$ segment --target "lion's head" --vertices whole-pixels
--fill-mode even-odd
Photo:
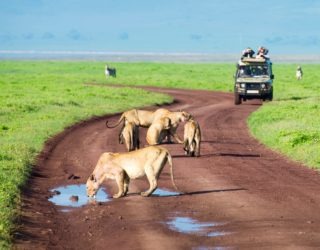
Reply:
[[[180,121],[182,122],[186,122],[187,121],[192,117],[189,113],[185,111],[181,111]]]
[[[99,184],[97,180],[94,175],[93,173],[88,179],[86,184],[87,194],[88,197],[95,197],[96,194],[99,188]]]

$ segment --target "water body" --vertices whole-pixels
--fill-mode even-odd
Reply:
[[[220,231],[217,227],[220,226],[224,225],[224,223],[210,222],[200,222],[192,218],[188,217],[174,217],[166,223],[169,227],[171,230],[186,234],[196,234],[200,236],[214,237],[223,236],[230,234],[229,232]]]
[[[168,197],[169,196],[179,196],[181,193],[173,191],[169,191],[171,190],[157,188],[152,194],[152,196]]]
[[[87,197],[86,191],[86,187],[85,183],[80,185],[71,185],[63,186],[50,190],[54,195],[50,198],[48,200],[58,206],[64,207],[60,210],[63,212],[67,212],[72,211],[72,208],[80,207],[85,205],[88,204],[93,201],[100,202],[107,202],[111,200],[106,192],[105,188],[100,188],[96,195],[96,199],[92,200],[94,199]]]

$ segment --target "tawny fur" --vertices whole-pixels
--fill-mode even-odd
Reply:
[[[200,152],[201,134],[200,127],[197,121],[196,121],[192,118],[186,122],[186,123],[184,127],[184,148],[186,155],[193,156],[200,156]]]
[[[164,117],[166,117],[170,119],[171,124],[167,134],[167,141],[169,144],[172,140],[171,139],[172,136],[178,143],[183,143],[183,142],[179,137],[176,132],[180,122],[184,122],[188,120],[191,116],[188,112],[182,111],[172,111],[174,112],[164,109],[158,109],[155,113],[153,122],[155,122],[160,119]]]
[[[119,143],[123,143],[121,136],[124,127],[127,122],[132,122],[137,126],[149,128],[153,122],[165,117],[169,118],[171,121],[171,127],[168,131],[168,142],[172,141],[171,140],[171,135],[177,142],[182,143],[182,141],[176,133],[179,123],[188,120],[190,116],[190,114],[184,111],[172,112],[164,108],[160,108],[155,111],[151,111],[135,109],[129,110],[124,112],[119,119],[114,125],[109,125],[107,120],[105,125],[109,128],[114,128],[118,126],[122,123],[122,126],[120,130],[119,137]]]
[[[122,142],[123,140],[125,144],[128,151],[139,149],[140,145],[139,136],[139,127],[135,125],[135,124],[131,122],[127,122],[125,126],[122,131],[121,136]]]
[[[148,129],[146,137],[146,140],[149,145],[155,145],[160,144],[167,134],[167,130],[169,130],[171,125],[171,123],[170,119],[166,117],[163,117],[159,119],[151,124],[151,125]]]
[[[103,181],[106,179],[112,179],[116,181],[118,188],[118,193],[112,196],[115,198],[124,197],[128,192],[130,179],[134,179],[142,177],[146,175],[150,185],[149,189],[141,193],[142,196],[150,196],[157,187],[157,182],[162,170],[167,162],[169,163],[170,167],[171,180],[174,187],[178,190],[178,189],[174,181],[172,158],[167,149],[160,146],[150,146],[145,148],[125,153],[114,153],[108,152],[101,155],[97,163],[93,172],[88,179],[86,184],[87,190],[87,195],[90,197],[94,197]]]

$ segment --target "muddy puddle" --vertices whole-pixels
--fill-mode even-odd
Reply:
[[[53,194],[48,200],[56,205],[61,207],[60,211],[65,212],[70,212],[74,208],[81,207],[87,204],[94,202],[108,202],[112,200],[108,195],[106,191],[103,187],[99,189],[96,195],[95,199],[87,197],[86,192],[86,187],[85,183],[80,185],[71,185],[63,186],[49,190]],[[165,189],[158,189],[153,192],[152,196],[168,197],[169,196],[177,196],[181,194],[178,192],[172,191]]]
[[[177,196],[181,195],[181,193],[173,191],[169,191],[171,190],[157,188],[152,194],[152,196],[168,197],[169,196]]]
[[[87,185],[84,184],[80,185],[73,185],[63,186],[50,190],[52,193],[52,197],[48,199],[51,202],[58,206],[61,206],[61,211],[64,212],[68,212],[72,210],[74,208],[81,207],[92,202],[107,202],[111,200],[106,192],[105,188],[100,188],[96,195],[96,198],[94,199],[87,197],[86,190],[86,186]]]
[[[190,217],[181,217],[177,216],[179,217],[173,217],[167,222],[166,223],[167,225],[171,230],[186,234],[195,234],[201,236],[213,237],[224,236],[230,234],[230,232],[220,231],[220,227],[224,225],[226,223],[208,222],[200,222]]]

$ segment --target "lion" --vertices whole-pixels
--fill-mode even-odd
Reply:
[[[183,143],[183,142],[176,133],[176,131],[180,123],[180,122],[184,122],[188,120],[191,116],[188,112],[182,111],[173,111],[173,112],[166,109],[157,109],[159,110],[155,111],[154,118],[154,122],[161,118],[166,117],[170,119],[171,123],[169,130],[168,128],[167,138],[167,142],[170,143],[171,143],[171,136],[179,143]]]
[[[168,134],[168,142],[171,142],[171,135],[179,143],[183,143],[176,133],[177,128],[180,122],[183,122],[189,119],[190,114],[184,111],[172,112],[164,108],[160,108],[155,111],[151,111],[135,109],[129,110],[124,112],[116,123],[112,126],[108,125],[108,121],[106,121],[106,126],[109,128],[114,128],[118,126],[122,123],[122,126],[120,130],[119,137],[119,143],[122,144],[123,142],[121,135],[122,131],[124,127],[127,122],[131,122],[138,126],[147,128],[150,127],[153,122],[164,117],[168,117],[171,121],[172,126],[171,127]]]
[[[152,111],[134,109],[123,112],[116,124],[112,125],[113,126],[108,125],[108,121],[106,121],[106,126],[109,128],[114,128],[120,125],[122,121],[122,126],[119,133],[119,143],[122,144],[123,142],[121,134],[126,124],[126,123],[130,122],[137,126],[145,127],[149,127],[152,124],[154,112]]]
[[[113,125],[112,126],[108,125],[108,121],[106,121],[106,126],[109,128],[114,128],[120,125],[121,122],[123,122],[123,126],[124,126],[126,122],[131,122],[138,126],[145,127],[149,127],[151,124],[153,120],[154,111],[143,110],[135,109],[134,109],[123,112],[118,121]]]
[[[106,121],[106,126],[109,128],[114,128],[118,126],[122,123],[122,126],[120,130],[119,137],[119,143],[122,144],[123,142],[121,134],[124,127],[127,122],[132,122],[137,126],[146,128],[150,127],[153,122],[158,120],[164,117],[168,117],[171,121],[171,127],[168,131],[167,137],[169,144],[171,141],[171,136],[179,143],[183,143],[183,142],[176,133],[178,127],[180,122],[184,122],[188,120],[190,116],[190,114],[184,111],[176,111],[172,112],[164,108],[160,108],[155,111],[142,110],[138,109],[133,109],[123,112],[121,116],[117,122],[113,126],[108,125],[108,121]]]
[[[184,127],[184,144],[183,142],[185,153],[186,155],[195,156],[200,156],[200,150],[201,134],[200,127],[197,121],[196,122],[192,116],[186,123]]]
[[[126,147],[128,151],[139,149],[140,145],[139,136],[139,127],[135,125],[135,124],[131,122],[127,122],[125,126],[122,131],[121,136],[121,140],[125,142]]]
[[[149,145],[155,145],[160,144],[167,134],[167,130],[169,130],[171,126],[171,120],[167,117],[163,117],[154,122],[152,124],[147,131],[146,140]]]
[[[130,179],[134,179],[142,177],[146,175],[150,185],[149,189],[140,194],[145,197],[149,196],[154,192],[157,187],[157,182],[162,170],[167,162],[169,163],[170,167],[171,180],[173,185],[176,190],[178,189],[174,181],[172,158],[167,149],[160,146],[150,146],[139,150],[123,153],[115,153],[107,152],[102,154],[99,159],[92,174],[91,174],[86,183],[88,197],[95,197],[96,194],[100,186],[105,179],[115,179],[118,186],[118,193],[114,194],[112,198],[119,198],[125,196],[128,192]]]

